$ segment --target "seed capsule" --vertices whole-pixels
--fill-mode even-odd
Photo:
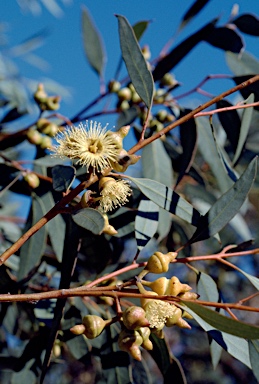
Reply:
[[[146,267],[145,267],[149,272],[158,274],[163,273],[168,271],[170,262],[171,262],[177,257],[177,253],[175,252],[170,252],[166,254],[164,254],[160,252],[155,252],[149,259]]]
[[[104,328],[106,324],[106,320],[105,322],[101,317],[94,315],[87,315],[83,317],[83,325],[85,326],[85,330],[84,333],[87,338],[92,339],[93,339],[100,335]]]

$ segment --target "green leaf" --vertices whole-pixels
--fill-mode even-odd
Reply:
[[[96,71],[99,76],[103,76],[103,70],[105,62],[105,55],[101,38],[100,34],[95,25],[93,21],[87,8],[83,5],[82,14],[82,24],[83,40],[84,48],[88,61],[92,68]]]
[[[18,273],[18,280],[24,278],[30,270],[38,264],[45,250],[47,234],[47,230],[46,226],[44,226],[25,242],[21,248],[20,253],[20,265]],[[32,226],[40,220],[46,213],[43,201],[36,193],[32,193],[32,205],[30,215],[26,225],[25,230],[26,231]]]
[[[195,232],[189,242],[190,244],[198,241],[206,239],[218,233],[235,215],[239,210],[244,202],[253,183],[256,174],[257,162],[256,156],[250,163],[245,171],[234,185],[214,203],[208,212],[203,216],[202,216]]]
[[[189,302],[182,300],[182,301],[187,307],[191,309],[210,325],[219,330],[230,334],[236,336],[243,338],[250,339],[259,339],[259,327],[258,327],[239,321],[233,319],[222,315],[218,313],[199,304],[193,302]]]
[[[65,192],[69,189],[75,178],[76,173],[76,169],[74,167],[70,166],[61,165],[57,165],[52,168],[51,173],[52,171],[53,185],[53,189],[58,192]]]
[[[183,17],[179,28],[180,29],[184,27],[190,22],[193,17],[197,15],[208,2],[210,0],[196,0],[186,12]]]
[[[220,332],[220,331],[213,327],[205,321],[193,311],[190,308],[182,307],[182,309],[186,308],[185,309],[190,313],[197,322],[208,334],[216,343],[224,349],[231,355],[237,359],[242,362],[250,368],[251,368],[248,349],[248,343],[245,339],[234,336],[224,332]],[[215,363],[217,363],[216,356],[212,356],[212,362],[215,357]]]
[[[104,218],[102,214],[98,211],[96,209],[90,208],[86,208],[78,211],[74,214],[72,216],[73,219],[76,224],[88,230],[94,234],[101,234],[104,228]]]
[[[65,222],[61,215],[57,215],[51,220],[47,223],[46,227],[50,238],[51,244],[58,260],[59,261],[61,262],[62,258],[64,242],[65,234]],[[45,212],[48,212],[55,204],[52,193],[49,190],[42,198],[43,203],[45,208]]]
[[[258,291],[259,289],[259,279],[254,276],[247,273],[241,269],[236,266],[235,267],[236,271],[237,270],[245,276],[253,285]]]
[[[68,160],[64,160],[59,158],[54,157],[50,155],[49,156],[45,156],[37,159],[33,161],[33,164],[40,166],[49,167],[53,167],[57,165],[63,164],[64,163],[68,163]]]
[[[240,132],[239,138],[236,150],[232,163],[235,164],[239,158],[246,141],[250,127],[251,119],[252,121],[253,107],[244,109],[241,123]],[[251,94],[246,101],[246,104],[250,104],[254,102],[254,94]]]
[[[154,180],[159,182],[165,185],[170,188],[173,184],[173,171],[172,164],[171,160],[164,147],[163,143],[159,140],[156,140],[147,146],[143,148],[141,161],[142,159],[143,177]],[[159,241],[167,236],[171,226],[171,217],[170,213],[160,208],[159,216],[159,220],[157,232],[159,233]]]
[[[171,189],[164,185],[158,182],[149,179],[141,178],[133,178],[128,176],[128,178],[134,182],[144,195],[154,202],[162,208],[172,213],[195,226],[197,225],[200,217],[200,213],[189,203],[183,198]]]
[[[32,370],[29,369],[28,364],[26,364],[26,366],[20,371],[19,372],[15,372],[12,374],[10,384],[28,384],[28,383],[32,384],[36,384],[37,382],[37,378]],[[32,365],[31,361],[30,364]]]
[[[153,350],[149,352],[152,357],[156,363],[162,374],[164,378],[164,383],[172,383],[172,377],[174,378],[174,382],[178,384],[187,384],[187,382],[183,370],[179,361],[175,357],[171,355],[167,345],[164,339],[160,339],[155,335],[151,333],[150,339],[153,345]]]
[[[224,167],[222,161],[219,157],[217,150],[208,119],[202,117],[195,120],[198,128],[198,147],[204,159],[209,165],[217,181],[219,188],[223,194],[225,192],[233,185],[233,183],[228,176]]]
[[[157,231],[159,214],[159,208],[152,200],[143,199],[140,203],[138,209],[135,222],[135,236],[137,243],[138,250],[142,250]]]
[[[200,300],[208,301],[213,302],[218,302],[219,298],[219,294],[217,286],[215,282],[210,276],[205,273],[198,271],[197,272],[197,292],[199,295]]]
[[[137,40],[138,41],[139,41],[149,24],[151,22],[149,21],[140,21],[135,24],[134,24],[132,28],[133,28],[134,33]]]
[[[134,86],[136,91],[139,95],[148,108],[150,109],[152,104],[153,99],[154,85],[152,76],[150,71],[148,68],[147,63],[142,53],[135,36],[134,32],[132,28],[125,17],[120,15],[116,15],[118,19],[119,25],[120,47],[121,45],[122,56],[126,65],[131,81]]]
[[[258,365],[259,357],[259,340],[249,340],[248,342],[249,348],[249,352],[252,369],[253,372],[257,380],[259,381],[259,363]]]
[[[259,73],[259,62],[250,54],[246,52],[243,52],[242,55],[233,53],[231,52],[226,52],[226,58],[227,64],[233,73],[237,76],[254,74]]]

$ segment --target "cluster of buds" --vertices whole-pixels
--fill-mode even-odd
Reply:
[[[176,326],[183,328],[190,329],[191,327],[183,317],[191,320],[192,316],[176,305],[164,300],[161,300],[156,297],[163,295],[176,297],[180,299],[197,299],[198,295],[194,292],[190,292],[192,288],[189,285],[181,283],[177,277],[173,276],[169,279],[163,276],[153,281],[147,281],[142,278],[149,272],[157,274],[168,272],[170,263],[176,258],[177,253],[171,252],[164,254],[160,252],[155,252],[149,259],[145,268],[138,276],[136,284],[141,294],[149,297],[142,297],[140,301],[140,306],[133,305],[118,313],[114,319],[104,320],[101,317],[93,315],[88,315],[83,318],[83,323],[75,326],[70,331],[77,335],[84,334],[87,338],[92,339],[100,335],[104,328],[116,321],[120,321],[121,329],[118,339],[118,345],[121,350],[129,353],[136,360],[141,360],[141,348],[151,351],[153,346],[150,336],[152,332],[160,338],[164,337],[163,327],[169,327]],[[150,290],[146,290],[143,286],[147,286]]]
[[[40,83],[37,88],[36,92],[34,94],[34,99],[35,101],[38,105],[42,112],[43,111],[48,110],[53,111],[58,110],[60,106],[59,101],[60,103],[60,96],[48,96],[44,88],[44,85]]]
[[[40,118],[37,122],[35,127],[30,128],[27,133],[27,140],[32,144],[40,147],[43,149],[47,149],[51,147],[52,145],[52,140],[51,138],[55,137],[59,130],[59,126],[56,124],[45,118]]]

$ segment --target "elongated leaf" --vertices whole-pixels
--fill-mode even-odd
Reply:
[[[99,33],[89,13],[88,9],[84,6],[82,10],[82,25],[83,39],[84,49],[88,60],[90,65],[96,71],[99,76],[102,76],[105,62],[105,55],[101,38]]]
[[[200,296],[200,300],[215,302],[219,302],[219,294],[217,286],[215,282],[210,276],[205,273],[198,271],[197,272],[197,292]],[[222,347],[208,334],[209,339],[210,349],[211,358],[214,369],[216,368],[220,359],[222,352]]]
[[[212,133],[215,144],[218,154],[226,173],[233,182],[236,182],[239,176],[232,167],[231,164],[230,160],[226,152],[223,148],[218,145],[218,142],[216,136],[215,131],[213,127],[212,122],[210,122]]]
[[[218,302],[219,300],[219,294],[216,283],[215,282],[210,276],[203,272],[197,271],[198,272],[197,277],[197,292],[199,295],[201,300],[214,302]]]
[[[140,21],[133,25],[133,27],[132,27],[137,40],[138,42],[147,28],[150,22],[145,20],[144,21]]]
[[[164,383],[169,383],[171,382],[173,376],[175,381],[178,384],[187,384],[187,382],[182,368],[179,362],[176,358],[172,357],[168,349],[168,347],[164,339],[160,339],[155,335],[151,333],[150,339],[153,345],[153,350],[149,352],[154,360],[157,364],[164,378]]]
[[[125,62],[129,75],[134,86],[137,92],[141,98],[148,108],[150,108],[152,104],[153,98],[154,87],[153,80],[151,73],[147,66],[147,63],[142,53],[137,41],[133,30],[127,20],[124,16],[116,15],[118,19],[119,25],[120,44],[123,58]]]
[[[173,173],[172,164],[171,160],[164,147],[162,142],[160,140],[156,140],[149,145],[144,148],[142,152],[143,177],[155,180],[171,188],[173,184]],[[159,233],[159,241],[167,235],[170,229],[171,225],[171,214],[160,208],[158,228],[157,232]]]
[[[154,235],[156,233],[158,226],[159,208],[152,200],[142,199],[139,205],[137,214],[135,222],[135,237],[137,242],[137,246],[139,250],[143,249],[145,246]]]
[[[222,193],[226,192],[233,184],[233,183],[226,173],[226,169],[223,165],[221,158],[219,156],[212,133],[210,127],[209,120],[201,117],[202,118],[196,119],[196,123],[198,128],[198,146],[201,153],[204,159],[209,165],[217,181],[219,188]]]
[[[60,261],[61,263],[62,258],[64,242],[65,234],[65,224],[64,220],[61,215],[57,215],[51,220],[47,223],[47,231],[54,251],[59,262]],[[49,191],[43,196],[42,200],[45,208],[45,212],[48,212],[55,204],[53,197],[51,192]]]
[[[226,193],[222,195],[210,209],[206,215],[202,216],[196,230],[194,234],[190,240],[190,244],[194,242],[206,239],[218,233],[235,215],[239,210],[244,202],[251,187],[253,183],[256,174],[257,162],[257,158],[254,158],[239,179]]]
[[[252,120],[253,108],[251,107],[252,108],[248,108],[244,109],[242,119],[240,130],[240,133],[236,150],[232,163],[234,164],[235,166],[242,152],[242,150],[245,144],[249,130],[251,121]],[[251,94],[246,101],[246,104],[250,104],[254,102],[254,94]]]
[[[258,381],[259,381],[259,363],[258,365],[259,357],[259,340],[250,340],[248,341],[249,347],[249,352],[252,369],[255,376]]]
[[[219,112],[218,115],[219,120],[227,135],[227,137],[232,146],[234,151],[236,150],[238,142],[240,131],[241,125],[241,121],[239,115],[236,110],[229,110],[227,111]],[[217,109],[230,107],[233,106],[231,103],[224,99],[216,103],[216,105]]]
[[[189,203],[179,195],[171,189],[162,184],[152,180],[143,178],[136,178],[128,177],[136,184],[143,194],[153,201],[162,208],[172,213],[195,226],[197,225],[199,220],[200,216],[199,212]]]
[[[21,247],[20,256],[20,265],[18,273],[18,279],[24,278],[30,270],[38,264],[45,250],[47,234],[47,229],[45,225],[37,232]],[[31,219],[29,217],[28,224],[28,228],[26,225],[25,230],[27,230],[33,225],[39,221],[44,215],[46,213],[44,205],[41,198],[33,192],[32,196]]]
[[[251,14],[244,14],[234,19],[236,20],[232,20],[232,23],[236,25],[241,32],[254,36],[259,36],[259,22],[258,18]]]
[[[76,169],[74,167],[62,165],[57,165],[52,168],[53,185],[53,189],[56,191],[60,192],[64,192],[68,190],[75,178],[76,173]]]
[[[164,75],[172,70],[191,50],[209,34],[213,31],[215,24],[217,20],[215,19],[209,23],[192,35],[185,40],[177,46],[167,55],[160,60],[153,71],[153,75],[154,81],[160,80]]]
[[[242,362],[250,368],[251,368],[248,349],[248,343],[245,339],[235,336],[229,334],[218,330],[205,321],[193,311],[188,308],[187,310],[193,317],[197,322],[208,334],[220,346],[224,349],[231,355],[237,359]]]
[[[247,273],[241,269],[235,266],[236,270],[237,270],[245,276],[252,284],[258,291],[259,289],[259,279],[256,277]]]
[[[184,15],[181,23],[180,28],[182,28],[195,16],[199,13],[202,9],[209,1],[210,0],[196,0],[187,11]]]
[[[259,73],[259,63],[257,59],[250,54],[246,52],[243,52],[242,55],[236,54],[232,52],[226,52],[226,60],[229,67],[233,73],[237,76],[256,74]]]
[[[194,119],[190,119],[185,123],[180,126],[180,137],[183,153],[180,158],[179,165],[179,174],[176,185],[178,185],[181,180],[185,174],[189,172],[193,160],[196,152],[197,137],[197,133],[196,124]],[[186,109],[181,112],[179,117],[185,116],[187,114],[192,111],[190,109]]]
[[[78,227],[73,221],[70,216],[67,221],[62,259],[61,268],[61,277],[59,285],[59,289],[65,289],[69,288],[73,270],[75,266],[76,256],[77,258],[79,240],[80,236],[80,232]],[[52,322],[52,326],[47,341],[46,351],[42,367],[42,371],[40,380],[40,384],[42,384],[44,380],[50,360],[50,358],[52,351],[53,345],[57,336],[58,329],[60,328],[60,323],[63,316],[63,311],[66,303],[66,299],[60,299],[56,301],[56,305],[54,311],[54,317]]]
[[[222,49],[226,51],[230,51],[235,53],[239,53],[243,48],[244,47],[244,43],[242,38],[237,32],[230,28],[226,27],[220,27],[216,28],[204,38],[205,41],[214,46],[218,48]]]
[[[188,302],[183,300],[183,303],[189,308],[200,316],[205,321],[216,329],[230,334],[239,337],[253,340],[259,338],[259,327],[252,325],[239,321],[233,319],[222,315],[208,308],[196,303],[192,302]]]
[[[95,234],[99,234],[103,231],[104,227],[104,219],[102,214],[98,211],[94,209],[90,208],[86,208],[78,211],[74,214],[72,216],[73,219],[76,224],[86,229]]]

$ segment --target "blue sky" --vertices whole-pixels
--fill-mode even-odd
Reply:
[[[99,83],[98,78],[88,64],[83,49],[81,30],[81,18],[82,4],[87,7],[102,35],[107,55],[107,61],[105,75],[106,82],[113,77],[120,55],[118,32],[118,22],[115,14],[124,15],[132,25],[141,20],[152,20],[141,41],[141,45],[148,44],[154,59],[163,46],[176,32],[180,19],[193,2],[189,0],[182,1],[150,0],[141,1],[137,0],[76,0],[64,1],[56,0],[63,12],[62,17],[56,18],[42,5],[42,11],[38,16],[23,12],[15,0],[0,2],[1,21],[9,24],[6,33],[9,45],[13,47],[37,32],[43,29],[47,30],[45,43],[34,52],[50,64],[46,72],[35,68],[19,58],[15,60],[23,76],[39,81],[47,77],[52,79],[63,85],[71,92],[71,97],[63,98],[60,111],[64,115],[71,117],[99,94]],[[193,87],[208,74],[225,73],[231,73],[225,63],[224,52],[214,48],[205,43],[201,43],[176,67],[174,73],[176,77],[183,85],[176,91],[179,94]],[[197,17],[191,21],[188,25],[178,36],[175,42],[177,44],[216,16],[221,16],[219,25],[226,24],[235,1],[228,0],[211,0]],[[259,16],[259,2],[255,1],[239,0],[239,14],[252,13]],[[216,94],[233,85],[231,81],[213,80],[205,88],[212,93]],[[259,43],[258,38],[245,35],[246,49],[256,55]],[[112,115],[105,119],[114,126],[117,117]],[[193,98],[198,105],[202,100],[201,96],[197,95]],[[188,101],[182,100],[183,105]]]

